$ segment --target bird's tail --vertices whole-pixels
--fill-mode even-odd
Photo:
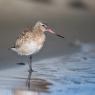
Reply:
[[[14,45],[13,47],[12,45],[11,50],[16,51],[17,51]]]
[[[16,48],[11,48],[11,50],[16,51]]]

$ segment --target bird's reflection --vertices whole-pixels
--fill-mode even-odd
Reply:
[[[35,91],[38,92],[36,91],[43,92],[48,92],[49,86],[50,85],[52,85],[52,83],[51,83],[46,80],[38,78],[31,78],[33,72],[29,72],[28,75],[28,77],[26,83],[26,88],[27,86],[29,90]]]
[[[14,91],[14,95],[38,95],[43,92],[45,93],[49,93],[50,92],[49,89],[49,85],[52,85],[52,83],[51,83],[46,80],[38,78],[32,78],[31,80],[32,73],[34,72],[29,72],[29,73],[26,84],[28,87],[28,89],[24,89],[20,88],[22,89],[18,88],[20,89],[15,89]]]
[[[0,87],[0,93],[2,93],[9,92],[6,94],[1,94],[4,95],[40,95],[42,93],[50,93],[49,87],[51,87],[49,86],[53,84],[44,79],[38,78],[31,78],[32,74],[33,73],[29,73],[27,80],[27,86],[21,85],[19,84],[21,83],[17,83],[18,86],[16,88],[16,85],[15,85],[10,89],[3,88],[3,91]],[[24,79],[26,80],[26,78],[21,78],[21,80],[25,80]],[[15,80],[12,82],[17,82]],[[19,80],[20,82],[20,79]],[[24,82],[23,83],[24,85]]]
[[[26,83],[26,87],[27,85],[30,90],[30,84],[32,72],[30,70],[28,76]]]

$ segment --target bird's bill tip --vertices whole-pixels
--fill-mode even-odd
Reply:
[[[59,34],[56,34],[56,36],[63,38],[64,38],[64,36]]]

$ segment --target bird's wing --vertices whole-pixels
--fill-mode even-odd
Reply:
[[[16,42],[15,46],[18,47],[25,43],[27,41],[31,38],[32,38],[32,31],[28,29],[29,30],[23,30],[25,31],[21,32],[16,41]]]

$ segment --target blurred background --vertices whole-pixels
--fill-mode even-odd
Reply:
[[[38,94],[30,94],[32,93],[31,91],[39,92],[38,87],[33,85],[33,87],[37,88],[36,90],[32,90],[28,93],[28,90],[24,90],[27,92],[20,91],[14,92],[13,88],[16,88],[16,90],[24,84],[22,80],[16,79],[8,78],[9,76],[14,77],[12,76],[21,77],[27,77],[27,67],[28,57],[22,56],[17,55],[16,53],[11,51],[10,48],[14,43],[20,32],[22,32],[26,27],[31,26],[33,27],[37,21],[41,21],[46,23],[51,27],[53,28],[55,32],[64,35],[65,38],[63,39],[58,38],[51,34],[47,33],[47,39],[45,44],[43,48],[39,53],[34,55],[33,58],[33,68],[38,72],[34,72],[33,77],[34,78],[38,78],[35,83],[37,83],[39,79],[42,85],[42,83],[41,79],[45,79],[45,82],[50,81],[53,85],[55,85],[50,88],[51,93],[51,95],[84,95],[95,95],[95,91],[93,90],[95,87],[91,85],[95,83],[94,78],[95,70],[94,65],[95,67],[95,53],[95,0],[0,0],[0,73],[1,81],[0,86],[2,89],[0,90],[2,94],[3,95],[40,95]],[[19,62],[27,64],[24,66],[20,66],[15,63],[21,63]],[[81,87],[80,85],[83,85],[86,84],[81,90],[76,88]],[[50,95],[50,94],[50,92],[47,91],[49,94],[41,94],[42,95]],[[76,86],[72,87],[73,85],[72,84],[78,84],[78,86]],[[10,92],[9,89],[5,89],[6,87],[8,88],[12,88]],[[19,81],[21,82],[22,81],[21,85],[18,85]],[[90,91],[86,91],[89,87]],[[69,86],[71,85],[71,89],[70,87],[68,88],[68,84]],[[83,77],[87,74],[86,78]],[[56,80],[58,80],[58,83],[56,83]],[[16,84],[14,84],[14,81],[16,81]],[[25,93],[23,94],[18,94],[20,93]],[[86,85],[91,84],[90,86]],[[43,90],[40,91],[44,92]],[[93,94],[90,93],[93,92]],[[18,86],[15,85],[17,84]]]

